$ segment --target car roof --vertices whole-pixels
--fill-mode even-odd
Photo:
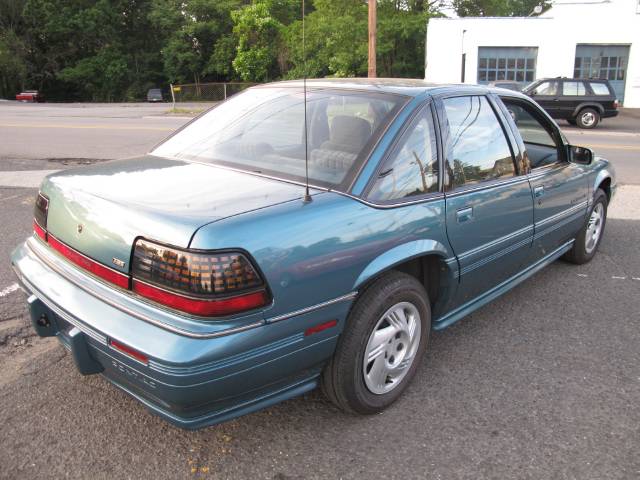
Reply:
[[[592,78],[572,77],[545,77],[547,78],[542,78],[536,79],[536,82],[542,81],[557,80],[579,81],[596,82],[602,83],[603,82],[607,82],[608,84],[608,80],[604,78]]]
[[[489,92],[517,94],[515,91],[482,85],[449,83],[443,84],[431,83],[421,79],[389,78],[328,78],[324,79],[306,79],[307,88],[335,88],[399,94],[414,97],[444,93],[454,93],[485,94]],[[303,88],[304,80],[288,80],[259,85],[251,88],[288,87]],[[524,98],[529,98],[523,95]]]

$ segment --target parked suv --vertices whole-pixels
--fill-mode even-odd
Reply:
[[[586,129],[596,128],[601,119],[618,115],[618,102],[614,90],[606,79],[591,79],[559,78],[547,78],[538,80],[526,87],[523,92],[531,97],[554,118],[567,120],[571,124]]]

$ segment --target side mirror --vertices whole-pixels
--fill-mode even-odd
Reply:
[[[588,165],[592,163],[594,156],[593,152],[590,148],[568,145],[568,158],[570,162],[583,165]]]

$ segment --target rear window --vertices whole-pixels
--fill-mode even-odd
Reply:
[[[305,178],[305,122],[304,93],[301,87],[259,87],[246,90],[224,102],[188,126],[154,150],[152,155],[211,163],[302,182]],[[407,98],[393,94],[329,88],[309,88],[306,95],[307,105],[308,170],[310,183],[328,188],[345,189],[367,156],[372,146]]]
[[[595,95],[605,95],[607,96],[611,94],[607,85],[603,83],[591,83],[590,85],[592,90]]]

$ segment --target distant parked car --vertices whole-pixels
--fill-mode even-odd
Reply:
[[[16,95],[16,100],[26,102],[44,102],[44,96],[36,90],[26,90]]]
[[[520,92],[522,89],[522,84],[518,82],[514,81],[495,81],[489,83],[489,86],[497,87]]]
[[[329,398],[345,411],[371,415],[394,403],[423,364],[431,330],[443,329],[504,293],[561,256],[581,265],[593,259],[605,231],[607,206],[617,187],[613,167],[588,149],[570,145],[553,120],[533,101],[521,93],[475,86],[435,86],[413,80],[332,79],[307,81],[308,120],[301,106],[304,83],[297,81],[262,85],[242,91],[185,127],[145,156],[54,173],[44,179],[34,203],[33,235],[13,253],[12,264],[29,297],[30,319],[40,337],[56,336],[67,348],[81,374],[101,374],[167,420],[188,429],[223,422],[301,394],[321,385]],[[51,371],[58,376],[68,365]],[[518,112],[516,124],[508,112]]]
[[[150,102],[163,102],[164,100],[161,89],[157,88],[153,88],[155,89],[149,89],[147,93],[147,101]]]
[[[558,77],[538,80],[526,87],[523,92],[531,97],[555,119],[565,119],[571,124],[586,129],[595,128],[603,118],[614,117],[618,115],[618,102],[613,88],[606,79],[592,79],[562,78]]]

